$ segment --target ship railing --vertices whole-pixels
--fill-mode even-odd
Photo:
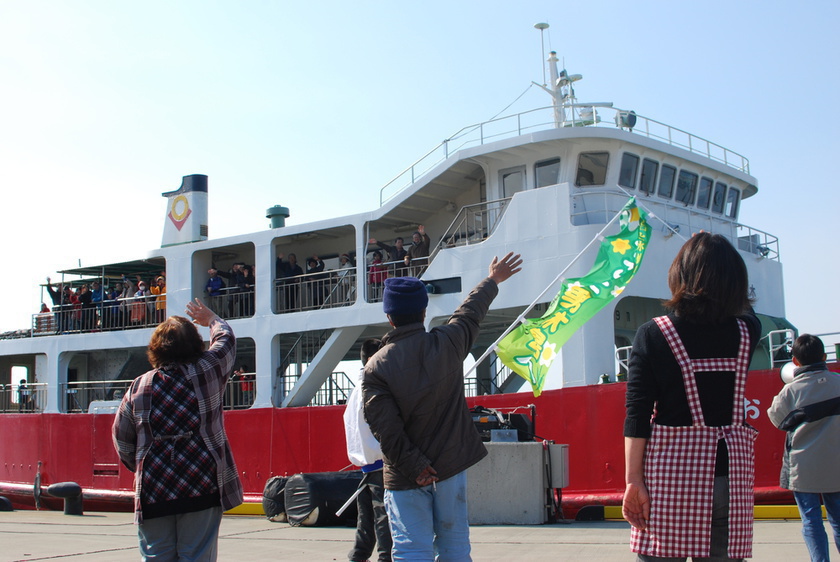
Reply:
[[[511,199],[511,197],[466,206],[461,209],[443,235],[440,242],[434,249],[429,259],[432,260],[441,249],[451,248],[481,243],[492,234],[505,212]]]
[[[117,405],[132,384],[133,380],[110,380],[106,381],[74,381],[59,384],[60,396],[63,402],[62,411],[68,413],[86,413],[91,411],[91,404],[97,401],[101,406],[103,402]]]
[[[367,302],[372,303],[381,302],[383,298],[384,282],[385,278],[403,277],[410,276],[419,277],[425,269],[425,264],[414,264],[406,263],[405,259],[401,260],[378,263],[370,263],[367,267],[366,290],[366,298]],[[428,258],[421,258],[425,261]]]
[[[253,288],[248,289],[234,286],[232,287],[226,287],[218,290],[216,295],[211,295],[206,297],[207,304],[217,315],[226,320],[251,317],[254,313],[255,294]]]
[[[256,374],[253,372],[247,372],[240,375],[232,375],[227,382],[223,408],[227,410],[249,409],[253,404],[255,399],[256,389]]]
[[[840,362],[840,332],[828,332],[830,333],[813,334],[818,337],[823,341],[828,361],[833,362]]]
[[[508,393],[517,391],[524,380],[518,374],[502,363],[500,359],[494,353],[490,366],[491,377],[487,379],[478,378],[475,371],[469,376],[464,379],[465,396],[469,397],[487,395]]]
[[[791,360],[791,351],[795,337],[795,333],[793,329],[781,329],[769,331],[766,337],[768,341],[768,348],[770,364],[773,368],[780,367]]]
[[[737,246],[740,250],[754,254],[759,257],[780,261],[778,238],[766,232],[741,224],[737,224]]]
[[[637,204],[654,215],[648,219],[653,232],[658,232],[663,236],[668,237],[678,234],[686,237],[696,232],[704,231],[722,235],[740,250],[754,254],[757,259],[768,259],[776,261],[780,260],[778,238],[771,234],[733,221],[723,216],[703,213],[669,201],[637,197]],[[572,204],[571,221],[575,226],[586,225],[606,224],[627,204],[627,195],[621,191],[605,189],[594,190],[586,188],[572,194]]]
[[[355,386],[354,381],[345,373],[341,371],[331,372],[331,374],[315,394],[308,405],[313,406],[338,405],[345,404]],[[283,391],[284,396],[289,394],[300,378],[300,374],[296,373],[292,374],[288,374],[282,377]]]
[[[16,383],[14,384],[0,385],[0,413],[38,413],[43,411],[47,404],[47,383],[27,383],[23,385]]]
[[[116,407],[134,380],[109,380],[107,381],[79,381],[60,383],[59,387],[63,403],[62,411],[68,413],[90,413],[95,408],[106,406]],[[248,409],[254,402],[256,388],[255,373],[246,373],[241,377],[231,377],[227,382],[223,405],[224,410]],[[34,396],[35,400],[34,411],[42,410],[46,399],[46,384],[38,385]]]
[[[497,118],[462,128],[430,150],[414,163],[399,173],[380,189],[380,206],[412,185],[426,173],[461,149],[522,135],[530,132],[558,127],[603,127],[616,128],[657,140],[706,157],[743,172],[749,173],[749,162],[746,157],[718,144],[669,125],[623,109],[582,104],[568,106],[570,113],[580,116],[561,123],[556,123],[554,107],[548,106]]]
[[[366,296],[367,302],[372,303],[381,302],[383,298],[384,284],[385,279],[389,278],[410,276],[420,278],[427,267],[430,260],[430,257],[422,257],[411,260],[407,263],[403,260],[371,264],[368,265],[366,288]]]
[[[343,268],[285,278],[275,278],[275,313],[287,313],[350,306],[356,301],[356,270],[349,268]]]
[[[488,395],[493,394],[493,382],[488,381],[477,378],[474,374],[464,379],[464,391],[466,397],[471,397]]]
[[[616,348],[615,353],[615,358],[618,365],[618,373],[626,375],[629,371],[629,363],[630,353],[633,346],[625,346]]]
[[[278,375],[274,383],[280,387],[280,400],[289,395],[308,366],[326,343],[332,332],[331,330],[321,330],[319,331],[309,331],[298,334],[296,340],[286,349],[281,358],[281,365],[278,369]],[[276,387],[273,392],[276,396]]]
[[[601,121],[597,126],[614,126],[646,137],[655,139],[716,161],[743,172],[749,174],[749,160],[742,155],[718,144],[680,129],[630,111],[616,108],[601,108],[582,104],[574,106],[597,116],[599,110],[606,113],[612,112],[612,122]],[[629,125],[634,122],[633,126]]]
[[[86,333],[152,327],[160,323],[165,317],[165,308],[157,309],[155,295],[134,297],[100,302],[88,307],[73,305],[55,305],[50,313],[40,313],[33,315],[33,336],[41,336],[71,333]]]

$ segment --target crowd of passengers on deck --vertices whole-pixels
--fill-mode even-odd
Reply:
[[[156,325],[166,317],[166,274],[162,271],[147,281],[137,274],[133,280],[125,275],[111,287],[98,281],[75,283],[59,283],[55,287],[47,276],[46,288],[52,303],[52,309],[44,302],[35,320],[35,332],[41,334],[99,331]]]
[[[107,278],[93,281],[52,283],[48,276],[46,286],[53,307],[42,302],[40,312],[35,315],[34,333],[40,335],[129,329],[155,326],[166,318],[166,272],[162,271],[151,275],[120,276],[120,280],[109,286]],[[351,305],[357,300],[356,264],[351,253],[340,254],[336,269],[327,269],[323,260],[316,255],[308,257],[302,267],[294,253],[279,253],[276,258],[275,277],[275,312],[283,313]],[[369,240],[369,256],[366,266],[366,301],[380,302],[385,279],[389,277],[421,276],[427,265],[431,241],[422,224],[413,235],[411,244],[405,245],[402,237],[397,237],[391,245],[373,238]],[[209,307],[221,317],[231,319],[253,316],[255,311],[255,268],[243,262],[235,262],[227,272],[213,265],[208,271],[203,293]]]

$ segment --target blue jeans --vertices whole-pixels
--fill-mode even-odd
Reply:
[[[816,493],[794,492],[794,496],[803,522],[802,534],[809,552],[811,562],[829,562],[829,547],[822,517],[821,502],[825,504],[828,520],[833,529],[835,544],[840,553],[840,492],[826,493]]]
[[[200,511],[147,519],[138,528],[142,561],[164,561],[215,561],[217,557],[218,536],[223,509],[219,506]]]
[[[466,470],[450,478],[425,487],[409,490],[385,490],[385,503],[390,523],[393,542],[393,560],[414,560],[448,562],[471,562],[466,482]]]

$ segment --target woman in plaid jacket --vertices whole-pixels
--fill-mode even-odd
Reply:
[[[172,316],[158,326],[151,338],[147,354],[153,369],[135,379],[122,401],[113,425],[113,440],[122,463],[135,474],[135,515],[143,559],[168,560],[216,560],[218,534],[222,513],[242,503],[243,491],[223,425],[223,398],[227,381],[235,360],[235,338],[230,326],[197,299],[187,304],[186,312],[196,324],[211,327],[211,343],[207,352],[197,329],[186,317]]]

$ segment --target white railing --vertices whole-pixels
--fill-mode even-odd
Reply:
[[[632,349],[632,346],[625,346],[616,348],[615,353],[615,358],[618,365],[618,373],[622,373],[626,375],[629,371],[629,363],[630,353]]]
[[[206,297],[208,307],[212,310],[219,316],[227,320],[233,319],[250,317],[254,315],[255,294],[253,288],[249,289],[244,289],[234,286],[232,287],[226,287],[218,290],[218,295],[210,296]]]
[[[355,386],[355,384],[346,373],[340,371],[332,373],[315,394],[308,405],[313,406],[338,405],[345,404]],[[290,374],[281,376],[281,382],[283,389],[283,396],[288,395],[297,383],[300,378],[300,374]]]
[[[135,328],[154,327],[165,318],[165,308],[158,309],[155,295],[140,297],[132,297],[95,303],[87,307],[76,305],[55,305],[51,312],[34,314],[32,318],[32,336],[44,336],[59,333],[87,333]]]
[[[44,410],[47,404],[47,391],[48,385],[45,383],[25,383],[24,385],[14,384],[0,385],[0,412],[5,413],[38,413]]]
[[[769,362],[771,368],[778,367],[790,361],[791,355],[790,354],[795,337],[795,333],[793,329],[782,329],[771,331],[765,336],[768,342]]]
[[[349,306],[356,301],[356,269],[347,268],[330,270],[316,273],[275,279],[275,301],[274,312],[279,313],[292,312]]]
[[[117,405],[129,388],[133,380],[110,380],[106,381],[83,381],[63,383],[59,384],[63,412],[70,413],[87,413],[91,411],[93,406],[103,402],[113,406]],[[227,382],[223,405],[224,410],[247,409],[253,404],[256,392],[256,379],[255,373],[244,373],[241,377],[233,376]],[[38,391],[38,397],[42,396],[45,402],[47,384],[42,384],[43,389]],[[43,401],[39,406],[43,409]]]
[[[497,200],[470,205],[462,208],[444,234],[438,246],[439,249],[475,244],[482,242],[490,235],[504,214],[511,197]]]
[[[754,254],[759,258],[764,258],[776,261],[780,260],[778,238],[771,234],[733,221],[725,217],[713,215],[662,199],[637,197],[637,203],[655,216],[648,219],[653,231],[670,237],[675,231],[686,237],[701,230],[725,236],[737,249]],[[605,224],[619,212],[627,202],[627,194],[613,190],[584,188],[572,193],[572,204],[571,221],[573,225]]]
[[[814,335],[822,340],[824,344],[827,357],[828,360],[832,362],[840,362],[840,332],[828,332],[830,333],[814,334]]]
[[[411,185],[424,174],[459,150],[472,146],[479,146],[502,139],[515,137],[530,132],[555,128],[554,108],[549,106],[491,120],[463,128],[433,148],[387,183],[380,189],[380,206]],[[718,144],[671,126],[629,111],[616,108],[595,107],[579,104],[569,109],[579,115],[591,112],[592,119],[575,118],[564,123],[565,127],[581,126],[619,128],[678,147],[722,163],[745,173],[749,173],[749,162],[747,158]],[[636,120],[633,128],[626,126],[626,118],[631,112]],[[601,117],[602,113],[611,117]]]

